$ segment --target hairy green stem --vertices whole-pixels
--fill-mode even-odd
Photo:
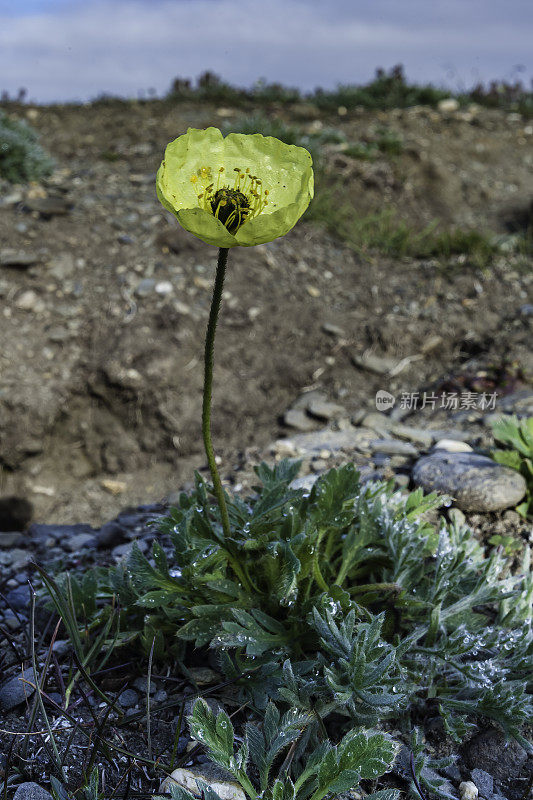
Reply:
[[[202,414],[202,431],[205,450],[212,479],[214,493],[219,507],[224,535],[226,542],[225,548],[231,565],[235,573],[240,579],[246,589],[250,590],[250,584],[231,548],[229,540],[231,536],[229,518],[223,489],[215,459],[211,436],[211,405],[213,376],[214,344],[216,329],[221,302],[228,255],[228,248],[220,248],[218,258],[216,274],[205,342],[203,399]]]
[[[221,303],[228,253],[228,248],[220,248],[218,258],[216,274],[205,343],[203,400],[202,415],[202,429],[204,446],[213,483],[214,492],[219,506],[224,534],[227,539],[230,535],[230,529],[229,518],[221,482],[216,463],[212,444],[210,427],[211,419],[211,406],[213,375],[214,343],[219,311]]]

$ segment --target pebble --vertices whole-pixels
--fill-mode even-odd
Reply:
[[[473,452],[473,448],[465,442],[460,441],[451,439],[440,439],[434,446],[434,450],[442,450],[453,453],[468,452]]]
[[[212,764],[207,764],[188,769],[184,768],[175,769],[169,777],[165,778],[160,787],[160,792],[170,792],[170,785],[174,782],[194,795],[199,796],[197,778],[205,782],[220,800],[246,800],[246,796],[239,784],[233,781],[230,774]]]
[[[419,453],[418,449],[408,442],[404,442],[391,439],[383,439],[379,440],[374,440],[370,442],[370,448],[372,453],[376,453],[388,455],[396,455],[418,457]]]
[[[131,689],[126,689],[119,695],[118,700],[120,704],[123,708],[127,708],[135,706],[139,701],[139,696],[137,692]]]
[[[156,284],[155,279],[151,278],[145,278],[138,284],[135,290],[135,295],[139,297],[145,297],[149,295],[154,291]]]
[[[459,792],[461,800],[477,800],[478,796],[478,790],[475,784],[471,781],[464,781],[459,784]]]
[[[113,520],[106,523],[102,526],[96,535],[97,542],[99,547],[113,547],[121,543],[125,538],[127,531],[125,527],[116,521]]]
[[[59,281],[62,281],[71,276],[72,276],[75,270],[75,262],[74,257],[71,253],[65,252],[67,253],[62,253],[47,262],[47,271],[49,275]]]
[[[23,682],[22,678],[28,681],[34,682],[34,674],[33,667],[29,667],[22,673],[18,672],[15,676],[7,680],[0,688],[0,707],[5,711],[10,711],[26,700],[31,697],[34,692],[33,687],[28,684]]]
[[[98,542],[97,538],[95,535],[88,533],[79,533],[66,540],[63,545],[69,552],[76,552],[85,548],[96,547]]]
[[[173,284],[169,281],[161,281],[155,284],[155,292],[160,295],[164,296],[173,293]]]
[[[275,442],[270,448],[275,452],[286,455],[308,455],[319,454],[323,449],[335,453],[342,451],[349,453],[356,450],[366,453],[370,453],[370,442],[375,439],[375,432],[365,428],[348,428],[340,431],[334,431],[327,429],[318,430],[312,433],[303,433],[295,435],[289,439],[282,439]]]
[[[39,213],[43,218],[49,218],[53,216],[65,215],[71,210],[71,203],[67,202],[65,199],[56,197],[37,197],[35,198],[29,198],[24,201],[24,205],[27,210]]]
[[[484,512],[500,510],[517,505],[526,493],[525,479],[516,471],[498,464],[488,457],[472,453],[450,453],[438,449],[431,455],[421,458],[414,467],[412,475],[414,482],[426,491],[435,491],[452,496],[458,507],[464,511]]]
[[[34,782],[25,782],[18,785],[12,800],[53,800],[52,795],[45,789]]]
[[[140,692],[146,695],[147,691],[147,685],[148,685],[146,677],[138,677],[133,684],[134,688]],[[158,689],[157,685],[154,681],[150,681],[150,695],[154,695]]]
[[[0,266],[4,266],[20,268],[26,268],[41,260],[37,254],[24,251],[19,251],[9,248],[0,250]]]
[[[286,426],[303,432],[315,430],[317,425],[316,421],[309,417],[304,409],[298,408],[290,408],[284,414],[283,421]]]
[[[12,589],[6,594],[6,600],[10,606],[16,611],[21,612],[27,611],[30,605],[31,595],[30,587],[27,585],[22,585]]]
[[[0,548],[7,548],[15,546],[20,544],[23,542],[24,538],[23,534],[19,532],[0,532]]]
[[[34,290],[25,290],[15,300],[14,304],[17,309],[27,311],[31,311],[36,310],[38,303],[39,298],[37,294]]]
[[[471,769],[482,769],[486,771],[490,770],[490,774],[496,782],[503,783],[507,781],[515,782],[528,757],[525,749],[515,740],[507,737],[501,732],[495,729],[489,729],[480,733],[471,739],[465,747],[464,758],[467,766]]]
[[[329,420],[337,418],[346,414],[346,411],[344,407],[320,398],[310,399],[308,406],[308,410],[312,415],[321,419]]]
[[[475,784],[481,796],[487,800],[494,794],[494,779],[490,774],[481,769],[476,768],[471,771],[471,779]]]

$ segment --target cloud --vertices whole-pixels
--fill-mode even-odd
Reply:
[[[30,0],[22,16],[13,16],[0,4],[0,71],[4,88],[15,93],[21,85],[27,87],[30,96],[42,102],[72,99],[88,99],[103,91],[133,96],[151,86],[164,93],[175,76],[193,77],[210,68],[234,84],[247,86],[261,76],[305,89],[370,79],[376,67],[404,63],[410,79],[443,83],[450,64],[468,85],[477,79],[509,77],[514,65],[529,61],[533,29],[533,14],[523,0],[493,1],[489,6],[481,0],[448,0],[444,11],[421,0],[375,0],[371,3],[348,0],[269,0],[268,4],[255,0],[95,0],[47,3]]]

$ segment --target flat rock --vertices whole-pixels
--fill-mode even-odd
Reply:
[[[318,399],[314,399],[309,402],[308,409],[309,413],[318,418],[327,420],[336,419],[346,414],[346,411],[344,407],[338,404],[326,400]]]
[[[13,797],[13,800],[53,800],[52,795],[45,789],[35,782],[24,782],[18,786]]]
[[[34,674],[33,667],[29,667],[22,673],[20,672],[13,677],[7,680],[0,688],[0,707],[5,711],[11,710],[32,696],[35,690],[21,679],[34,682]]]
[[[437,449],[434,453],[419,460],[414,467],[412,475],[414,482],[427,491],[435,491],[452,496],[458,507],[464,511],[477,512],[495,511],[517,505],[526,493],[526,484],[524,478],[516,471],[498,464],[488,457],[472,453],[451,453]]]
[[[286,411],[283,418],[284,424],[299,431],[310,431],[316,429],[317,422],[310,417],[309,417],[304,409],[300,408],[291,408]]]
[[[70,211],[72,204],[67,201],[63,198],[55,197],[48,197],[44,198],[32,198],[24,201],[24,205],[27,210],[36,212],[47,218],[54,216],[65,215]]]
[[[28,252],[15,250],[10,248],[0,250],[0,266],[15,267],[13,268],[24,269],[38,262],[40,259],[37,254]]]
[[[354,450],[366,453],[370,452],[370,442],[375,439],[375,431],[364,428],[352,428],[340,431],[335,431],[324,429],[311,433],[298,434],[287,439],[278,440],[271,448],[275,451],[287,454],[291,452],[295,455],[315,454],[326,449],[332,453],[342,451],[348,453]]]
[[[397,455],[415,457],[419,456],[419,452],[415,446],[409,442],[392,439],[380,439],[371,441],[370,445],[372,453],[376,453],[388,455]]]

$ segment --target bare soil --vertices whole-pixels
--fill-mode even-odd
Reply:
[[[41,185],[1,187],[0,250],[22,251],[35,258],[31,266],[0,265],[0,494],[29,498],[39,521],[103,523],[125,506],[160,499],[181,486],[204,461],[200,427],[203,343],[217,252],[180,229],[155,198],[154,177],[166,144],[191,126],[202,127],[238,117],[238,110],[156,102],[18,109],[16,114],[27,117],[58,164],[55,174]],[[246,447],[263,447],[283,433],[282,414],[306,388],[319,388],[352,413],[374,408],[375,391],[412,392],[438,384],[471,368],[489,370],[499,391],[513,390],[530,384],[533,374],[530,303],[533,285],[530,258],[503,253],[483,272],[459,255],[450,261],[399,259],[359,254],[305,220],[285,238],[260,247],[232,250],[216,344],[213,437],[227,474]],[[380,126],[396,132],[403,142],[402,154],[369,162],[353,160],[332,146],[325,153],[327,175],[344,182],[347,199],[363,214],[389,205],[417,229],[437,218],[444,225],[474,228],[502,236],[527,228],[533,194],[533,129],[516,115],[484,110],[446,114],[423,108],[328,118],[304,105],[282,115],[309,130],[324,125],[341,129],[352,140],[365,140]],[[369,350],[381,356],[415,356],[401,374],[389,379],[354,365],[353,358]]]

